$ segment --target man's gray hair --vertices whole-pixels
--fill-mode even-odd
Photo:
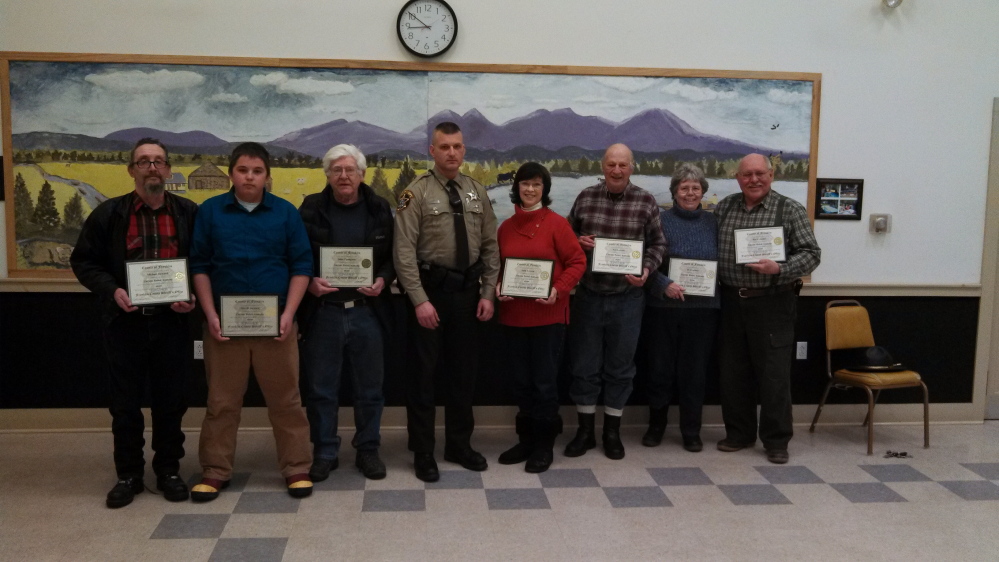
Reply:
[[[683,163],[677,167],[672,176],[669,189],[674,199],[675,198],[679,184],[687,180],[694,180],[700,183],[702,190],[702,194],[707,192],[708,188],[708,184],[704,172],[697,166],[691,163]]]
[[[356,146],[349,144],[341,144],[333,147],[326,153],[322,160],[324,173],[328,174],[332,163],[341,158],[347,156],[354,158],[359,172],[362,176],[366,170],[366,159],[362,152]]]

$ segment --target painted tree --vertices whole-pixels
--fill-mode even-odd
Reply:
[[[73,197],[65,204],[63,212],[63,223],[65,228],[70,229],[78,229],[82,227],[84,221],[82,199],[79,193],[75,193]]]
[[[34,204],[32,200],[31,195],[26,186],[26,183],[22,175],[18,173],[15,179],[13,192],[14,196],[15,231],[18,236],[24,235],[29,227],[32,218],[34,214]]]
[[[44,231],[50,231],[58,229],[60,225],[59,213],[56,207],[54,191],[49,183],[45,181],[40,191],[34,211],[32,221]]]
[[[375,193],[385,198],[391,202],[395,203],[394,193],[390,190],[384,173],[381,168],[375,168],[370,186]]]
[[[411,165],[408,156],[402,164],[401,171],[392,189],[396,201],[402,193],[416,178],[416,174]]]

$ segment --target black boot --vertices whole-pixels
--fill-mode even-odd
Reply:
[[[546,471],[553,462],[553,449],[556,436],[562,432],[562,420],[559,415],[554,418],[534,421],[534,437],[535,443],[534,450],[526,462],[525,471],[529,473],[541,473]]]
[[[503,465],[517,464],[526,461],[531,455],[534,448],[534,433],[532,427],[533,423],[531,419],[528,415],[522,413],[518,413],[515,420],[516,430],[519,440],[517,444],[500,454],[498,462]]]
[[[659,445],[663,438],[667,423],[667,407],[660,408],[650,408],[649,426],[642,439],[642,445],[649,447],[654,447]]]
[[[625,455],[624,447],[620,437],[620,429],[621,417],[609,415],[605,413],[604,418],[602,439],[605,455],[609,458],[615,460],[623,459]]]
[[[579,426],[578,426],[576,435],[573,440],[568,443],[564,452],[565,456],[572,457],[582,456],[589,449],[595,448],[596,444],[595,439],[595,413],[577,413]]]

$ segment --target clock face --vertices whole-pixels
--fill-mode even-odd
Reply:
[[[432,57],[442,54],[452,46],[457,36],[458,23],[451,7],[442,0],[413,0],[405,4],[400,12],[397,22],[397,28],[398,36],[404,47],[413,54],[423,57]]]

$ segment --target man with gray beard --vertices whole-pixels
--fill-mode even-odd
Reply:
[[[179,475],[179,461],[184,455],[184,436],[180,424],[187,408],[185,393],[191,372],[192,346],[187,313],[195,308],[193,292],[190,301],[152,306],[133,306],[127,288],[126,261],[186,258],[188,254],[197,204],[164,191],[165,182],[171,175],[168,151],[159,140],[143,137],[130,152],[128,172],[134,181],[135,191],[106,201],[93,210],[85,222],[71,257],[72,268],[81,284],[97,296],[110,378],[112,427],[117,483],[107,496],[106,505],[112,509],[128,505],[144,488],[144,419],[141,409],[148,384],[152,415],[152,465],[156,478],[156,487],[168,501],[183,501],[189,498],[188,488]]]

